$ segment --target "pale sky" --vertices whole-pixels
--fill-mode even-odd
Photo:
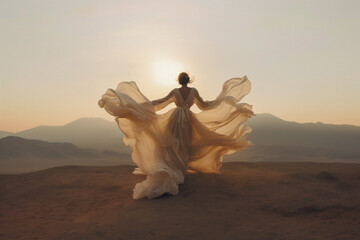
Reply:
[[[66,1],[46,0],[1,0],[0,13],[0,130],[16,132],[40,125],[62,125],[82,117],[98,117],[113,119],[96,103],[107,88],[116,88],[119,81],[135,81],[141,90],[150,100],[162,97],[177,86],[174,77],[169,77],[170,84],[163,84],[154,71],[160,67],[175,64],[195,77],[194,85],[205,99],[210,100],[217,96],[224,81],[232,77],[247,75],[252,84],[252,92],[242,100],[252,105],[255,113],[270,113],[286,120],[301,122],[317,122],[360,125],[360,78],[360,1],[340,0],[336,1],[308,0],[264,0],[232,1],[228,0],[178,1],[108,1],[70,0]]]

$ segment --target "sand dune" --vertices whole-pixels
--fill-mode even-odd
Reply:
[[[174,196],[166,196],[152,200],[133,200],[131,195],[134,184],[144,178],[131,174],[133,167],[127,166],[99,167],[79,167],[75,166],[59,167],[32,173],[17,175],[0,175],[0,239],[248,239],[360,239],[360,164],[282,163],[225,163],[221,174],[189,174],[178,195]]]

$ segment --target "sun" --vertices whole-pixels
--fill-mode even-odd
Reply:
[[[159,61],[154,64],[153,69],[154,71],[155,79],[159,84],[167,86],[175,85],[176,83],[176,79],[179,73],[183,71],[182,67],[179,63],[172,61],[164,60],[166,61]]]

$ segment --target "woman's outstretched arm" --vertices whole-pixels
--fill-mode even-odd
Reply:
[[[206,110],[214,101],[204,101],[200,95],[199,94],[196,88],[195,90],[194,88],[195,92],[195,103],[198,107],[198,108],[202,110]]]
[[[163,98],[151,101],[151,102],[153,105],[155,109],[155,111],[156,111],[160,110],[164,108],[169,104],[174,101],[174,97],[173,99],[174,94],[174,90],[172,90],[168,95]]]

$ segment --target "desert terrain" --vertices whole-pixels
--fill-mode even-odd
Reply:
[[[168,195],[152,200],[132,200],[132,188],[145,177],[132,174],[133,166],[63,166],[30,173],[0,175],[0,239],[115,239],[244,239],[248,240],[255,239],[300,239],[360,239],[360,164],[326,163],[273,162],[269,163],[260,162],[254,163],[239,162],[224,164],[221,174],[188,174],[184,184],[180,186],[180,193],[174,196]]]

